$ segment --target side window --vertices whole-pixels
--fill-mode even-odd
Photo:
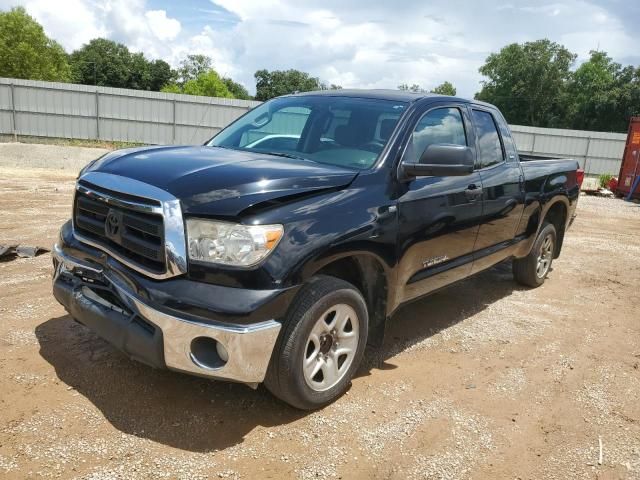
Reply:
[[[405,157],[405,161],[413,163],[418,163],[421,155],[427,147],[433,144],[450,144],[467,146],[467,142],[461,113],[458,108],[439,108],[427,112],[418,122],[410,139]]]
[[[476,131],[478,138],[479,155],[478,164],[478,168],[483,168],[500,163],[504,161],[504,154],[501,142],[493,116],[487,112],[473,109],[472,113]]]

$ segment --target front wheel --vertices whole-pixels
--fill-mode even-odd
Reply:
[[[368,316],[366,304],[360,292],[348,282],[330,276],[317,276],[312,279],[297,296],[283,324],[283,330],[274,350],[265,382],[266,387],[277,397],[295,407],[307,410],[321,407],[333,401],[346,391],[354,374],[360,363],[365,349],[368,331]]]
[[[556,241],[557,237],[556,230],[553,224],[545,223],[538,235],[531,251],[526,257],[519,259],[513,260],[513,271],[516,281],[524,285],[535,288],[543,284],[550,270],[555,252]]]

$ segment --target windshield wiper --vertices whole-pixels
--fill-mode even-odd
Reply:
[[[315,163],[320,163],[311,159],[303,157],[293,154],[284,152],[272,151],[264,151],[256,149],[250,149],[235,147],[219,145],[211,145],[209,146],[225,149],[248,152],[255,152],[268,155],[276,156],[293,159],[308,161]]]
[[[306,161],[310,161],[314,162],[311,159],[302,157],[297,155],[284,152],[268,151],[264,151],[256,150],[257,152],[265,154],[270,155],[288,158],[302,160]]]

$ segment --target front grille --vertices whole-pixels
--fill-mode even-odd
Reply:
[[[126,207],[109,204],[82,191],[77,190],[74,208],[74,227],[80,234],[85,236],[92,241],[154,272],[163,272],[165,268],[164,228],[162,215],[137,211]]]

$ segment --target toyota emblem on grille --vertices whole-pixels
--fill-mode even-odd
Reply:
[[[116,213],[112,210],[110,210],[107,215],[105,223],[105,233],[107,236],[112,238],[118,236],[120,229],[121,224],[120,223],[120,219]]]

